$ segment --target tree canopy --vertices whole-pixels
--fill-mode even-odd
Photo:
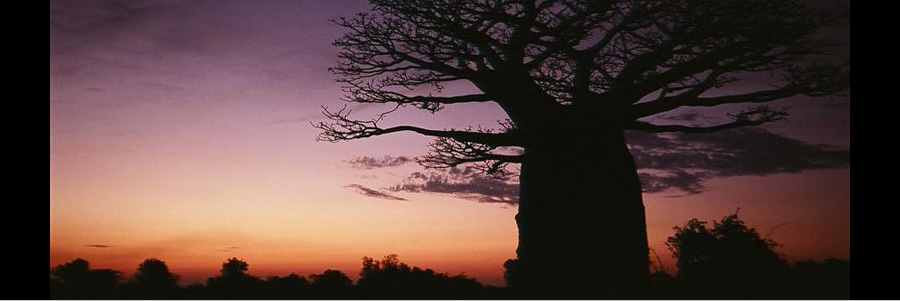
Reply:
[[[797,1],[766,0],[602,1],[531,1],[509,0],[464,1],[426,1],[372,0],[373,10],[333,21],[348,31],[333,44],[341,49],[338,63],[331,70],[343,84],[347,102],[394,105],[392,109],[371,120],[352,119],[351,109],[323,110],[330,121],[314,124],[323,131],[318,138],[325,141],[351,140],[399,132],[411,132],[436,137],[430,153],[418,160],[427,167],[448,167],[472,162],[488,173],[500,171],[507,163],[521,163],[525,158],[511,149],[530,146],[540,134],[606,128],[648,131],[704,133],[783,120],[788,112],[765,103],[798,95],[817,96],[840,95],[849,91],[849,61],[836,61],[825,54],[835,43],[820,37],[821,28],[849,24],[849,7],[825,11],[814,10]],[[510,117],[497,128],[429,129],[410,125],[378,126],[386,114],[407,106],[434,112],[449,104],[496,102]],[[700,126],[652,123],[641,119],[685,107],[708,108],[728,104],[750,104],[728,115],[730,122]],[[741,81],[749,72],[768,76],[771,87],[747,93],[727,93],[727,87]],[[460,81],[476,86],[479,93],[460,95],[441,95],[445,84]]]

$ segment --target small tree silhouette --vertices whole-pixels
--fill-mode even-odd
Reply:
[[[51,274],[58,277],[64,279],[73,277],[75,275],[86,273],[90,270],[89,262],[81,258],[77,258],[69,262],[58,265],[51,269]]]
[[[352,280],[343,273],[337,270],[328,269],[321,274],[316,274],[310,275],[312,289],[314,298],[325,299],[346,299],[352,295],[353,284]]]
[[[149,258],[142,262],[138,267],[136,272],[129,283],[125,284],[125,289],[129,297],[145,299],[171,299],[177,294],[180,288],[177,283],[178,277],[170,272],[165,262],[155,258]]]
[[[121,273],[115,270],[105,269],[91,270],[89,262],[80,258],[78,258],[70,262],[58,265],[50,270],[51,283],[51,298],[60,299],[104,299],[113,298],[116,293],[117,284],[121,278]]]
[[[517,284],[515,281],[518,270],[518,259],[509,259],[504,262],[504,279],[507,284],[507,286],[512,287],[516,286]]]
[[[207,288],[210,294],[213,299],[253,299],[261,296],[263,288],[262,286],[263,282],[260,278],[244,273],[248,270],[249,264],[242,260],[235,258],[230,258],[222,266],[220,276],[207,279]]]
[[[482,298],[482,287],[477,281],[463,275],[449,276],[442,273],[437,273],[430,269],[423,269],[416,267],[411,267],[404,263],[400,262],[398,255],[393,254],[385,256],[380,261],[367,257],[363,257],[363,265],[357,285],[360,295],[367,298],[386,299],[454,299],[461,298],[465,299]]]
[[[248,269],[249,264],[239,259],[235,258],[231,258],[225,262],[220,270],[222,277],[240,277],[245,275],[245,273]]]
[[[310,284],[308,280],[304,277],[292,273],[285,277],[273,276],[266,279],[266,287],[268,291],[267,296],[272,299],[299,299],[306,298],[306,294],[308,293]]]
[[[385,298],[402,294],[403,286],[409,276],[411,269],[409,266],[399,261],[399,257],[395,254],[384,256],[381,262],[365,256],[362,260],[363,266],[360,272],[360,276],[357,287],[365,293],[363,294],[380,296]]]
[[[683,227],[674,227],[676,233],[667,239],[667,245],[677,258],[678,276],[688,287],[693,297],[735,298],[733,297],[752,298],[766,297],[776,293],[783,294],[788,265],[774,249],[778,244],[773,240],[761,237],[755,229],[748,227],[735,213],[726,216],[719,221],[713,221],[713,228],[707,228],[707,223],[693,218]]]

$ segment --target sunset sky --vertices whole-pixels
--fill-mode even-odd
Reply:
[[[144,258],[161,258],[186,284],[216,274],[225,258],[238,257],[250,263],[249,272],[258,276],[319,273],[328,268],[338,269],[356,279],[363,255],[377,258],[396,252],[405,263],[442,272],[465,273],[487,284],[502,285],[502,263],[514,257],[517,240],[514,203],[490,201],[490,197],[515,197],[516,182],[497,182],[464,171],[424,170],[411,159],[427,153],[429,138],[405,133],[341,143],[317,142],[311,122],[322,121],[321,106],[339,108],[344,104],[339,82],[326,69],[335,63],[338,50],[330,44],[343,30],[327,20],[368,9],[365,1],[50,1],[50,267],[80,257],[88,260],[94,268],[114,268],[130,275]],[[774,104],[791,107],[791,118],[759,128],[704,135],[658,136],[629,132],[629,139],[639,167],[673,171],[666,176],[644,178],[649,241],[667,270],[674,271],[674,262],[664,240],[690,218],[716,219],[739,210],[744,221],[783,245],[777,249],[792,260],[850,257],[850,97],[814,99],[795,97]],[[493,127],[505,115],[495,104],[452,105],[435,114],[408,109],[387,116],[386,124],[413,124],[431,128],[460,128],[480,124]],[[735,106],[702,111],[684,110],[665,118],[686,122],[715,121]],[[398,189],[399,184],[420,185],[415,172],[445,180],[440,188],[421,191]],[[765,85],[768,79],[752,77],[729,89],[748,90]],[[373,105],[357,106],[353,113],[370,117],[391,108]],[[448,93],[474,89],[462,84],[448,86]],[[655,149],[679,150],[662,155]]]

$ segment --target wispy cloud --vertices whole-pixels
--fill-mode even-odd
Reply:
[[[406,156],[386,156],[378,157],[363,156],[359,157],[356,157],[346,162],[352,167],[358,169],[373,169],[400,166],[414,161],[414,159]]]
[[[370,197],[391,200],[403,201],[407,201],[406,199],[399,197],[386,193],[370,188],[357,184],[352,184],[344,186],[360,194]]]
[[[455,167],[435,172],[416,172],[412,174],[402,183],[391,188],[392,191],[422,192],[448,194],[458,197],[485,203],[518,204],[519,185],[512,176],[502,177],[496,177],[485,175],[474,169],[468,167],[460,169]]]
[[[696,110],[688,111],[680,114],[676,114],[664,115],[657,117],[658,119],[674,121],[687,121],[689,122],[696,121],[699,119],[703,119],[704,117],[700,111]]]
[[[90,245],[85,245],[85,247],[98,248],[108,248],[113,247],[109,245],[97,244],[88,244]]]

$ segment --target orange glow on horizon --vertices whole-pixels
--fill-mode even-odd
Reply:
[[[361,169],[350,167],[347,161],[362,156],[420,156],[428,152],[431,139],[407,132],[343,143],[318,142],[311,122],[322,121],[321,106],[339,108],[344,105],[342,89],[327,70],[335,64],[339,50],[331,44],[345,29],[325,21],[369,9],[367,1],[265,1],[103,2],[51,1],[50,160],[50,267],[82,257],[94,268],[111,268],[130,275],[142,260],[153,257],[163,260],[187,284],[216,275],[225,259],[238,256],[249,263],[249,273],[260,276],[317,273],[336,268],[356,280],[363,255],[377,259],[395,253],[404,263],[445,273],[465,273],[488,285],[503,285],[503,261],[514,258],[518,236],[515,220],[516,207],[497,203],[480,203],[454,196],[389,190],[423,169],[414,163],[389,168]],[[792,260],[850,257],[850,165],[838,168],[806,170],[802,172],[717,178],[703,182],[703,193],[689,195],[676,192],[645,194],[649,243],[668,272],[674,271],[674,260],[664,243],[674,227],[692,218],[715,220],[740,208],[742,220],[782,244],[778,250]],[[773,123],[764,129],[810,144],[850,148],[849,101],[824,104],[798,98],[790,122]],[[378,126],[410,124],[433,129],[458,129],[481,125],[491,128],[507,116],[496,102],[449,105],[437,114],[407,107],[390,114]],[[373,103],[354,106],[353,116],[366,120],[393,108]],[[370,198],[346,187],[356,184],[394,194],[406,200]],[[444,86],[445,96],[479,93],[473,85],[451,82]],[[715,107],[711,115],[726,117],[731,108]],[[775,106],[795,104],[775,102]]]
[[[504,285],[502,263],[514,257],[517,235],[514,220],[515,208],[489,204],[479,204],[444,196],[409,194],[415,202],[398,202],[368,199],[355,193],[342,196],[353,206],[373,205],[372,210],[321,210],[322,215],[345,215],[340,221],[305,218],[303,213],[281,214],[281,210],[257,213],[269,216],[249,222],[235,221],[230,228],[255,230],[220,230],[179,232],[183,224],[173,220],[166,220],[147,229],[126,225],[118,226],[126,232],[98,230],[99,221],[79,224],[66,219],[51,218],[51,267],[78,257],[85,258],[96,268],[113,268],[129,276],[143,259],[155,257],[166,261],[174,273],[182,276],[182,284],[200,282],[217,274],[222,262],[229,257],[238,257],[250,263],[250,273],[261,276],[297,274],[306,276],[329,269],[340,270],[355,280],[360,269],[362,256],[377,258],[395,253],[407,264],[450,274],[464,273],[490,285]],[[673,233],[672,226],[679,225],[694,217],[704,220],[718,219],[740,207],[742,218],[764,235],[769,235],[783,245],[777,251],[787,254],[789,260],[822,259],[829,257],[849,259],[849,230],[842,225],[849,222],[849,203],[830,208],[818,208],[815,203],[793,204],[787,201],[807,189],[801,185],[783,185],[784,199],[739,203],[718,201],[746,193],[740,188],[744,182],[776,187],[785,175],[772,177],[747,177],[714,183],[724,189],[695,197],[669,198],[649,195],[644,198],[648,209],[648,236],[655,253],[650,254],[654,267],[658,265],[656,255],[666,270],[674,272],[674,259],[665,245],[665,239]],[[838,171],[806,172],[806,185],[814,187],[832,179]],[[220,212],[252,213],[253,203]],[[809,213],[820,210],[808,220],[796,220],[795,211]],[[827,216],[832,222],[822,224],[818,216]],[[109,246],[104,248],[88,246],[100,242]],[[174,236],[156,239],[170,230]]]

